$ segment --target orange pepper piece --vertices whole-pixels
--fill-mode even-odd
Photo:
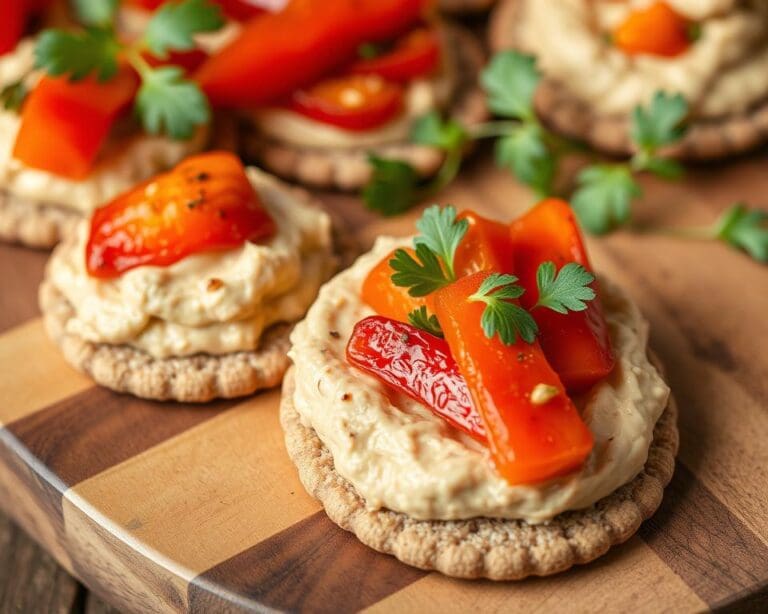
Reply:
[[[481,272],[464,277],[435,293],[435,309],[451,351],[467,384],[475,406],[484,423],[493,461],[499,473],[511,484],[535,483],[569,473],[580,468],[593,448],[593,437],[567,394],[557,374],[548,363],[538,343],[529,344],[519,339],[514,345],[504,345],[497,335],[489,339],[480,325],[485,303],[469,301],[468,297],[475,293],[489,272]]]
[[[665,2],[659,1],[645,8],[632,12],[623,23],[618,26],[613,33],[613,41],[616,46],[629,55],[644,54],[673,57],[683,53],[688,49],[691,43],[691,22],[675,11]]]

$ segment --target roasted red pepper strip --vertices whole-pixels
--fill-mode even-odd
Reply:
[[[666,2],[660,1],[647,7],[633,11],[613,32],[613,43],[624,52],[630,55],[645,54],[667,57],[673,57],[686,52],[691,43],[691,21],[674,11]]]
[[[215,4],[219,5],[227,16],[235,20],[244,21],[261,14],[268,8],[269,2],[263,2],[243,0],[212,0]],[[168,0],[130,0],[129,3],[144,9],[152,11],[158,8]]]
[[[316,82],[354,57],[360,44],[398,37],[420,20],[425,4],[423,0],[326,0],[319,11],[316,0],[293,0],[282,12],[260,16],[247,23],[238,38],[210,58],[198,72],[197,78],[214,105],[229,107],[257,106],[274,102],[287,96],[299,88]]]
[[[4,54],[13,50],[23,36],[29,11],[26,1],[22,0],[10,0],[2,3],[2,15],[0,19],[0,54]]]
[[[606,377],[613,368],[615,361],[607,325],[599,297],[589,302],[585,311],[560,314],[548,309],[534,309],[532,314],[540,329],[539,341],[549,362],[558,374],[568,390],[576,391],[586,389]],[[575,262],[592,271],[578,225],[572,210],[565,201],[547,198],[511,224],[511,235],[515,258],[515,272],[526,291],[520,300],[523,306],[530,309],[538,299],[536,273],[540,262],[553,261],[558,269],[570,262]],[[596,282],[592,283],[593,290],[600,292]]]
[[[348,72],[354,74],[377,75],[390,81],[405,82],[432,73],[438,66],[440,58],[440,42],[437,33],[433,30],[426,28],[418,28],[407,34],[396,41],[392,49],[375,58],[358,60],[349,67]]]
[[[22,110],[20,127],[12,154],[27,166],[77,180],[87,177],[116,119],[129,108],[139,85],[139,78],[129,67],[123,67],[114,78],[102,83],[91,77],[77,82],[72,82],[65,78],[45,76],[39,81],[26,100]]]
[[[482,442],[486,442],[485,430],[479,415],[472,406],[466,383],[461,375],[445,341],[410,325],[380,316],[373,316],[364,319],[356,324],[347,347],[347,355],[349,362],[425,405],[450,424]]]
[[[142,184],[95,211],[92,218],[90,235],[86,247],[86,263],[89,274],[101,278],[112,278],[141,265],[170,265],[191,254],[237,247],[247,241],[255,242],[271,237],[275,230],[275,225],[251,184],[239,159],[228,152],[211,152],[189,158],[170,171]]]
[[[435,293],[435,309],[449,347],[466,381],[475,407],[482,418],[486,430],[493,461],[499,473],[511,484],[534,483],[570,473],[581,466],[593,448],[593,438],[567,394],[557,374],[549,365],[538,343],[529,344],[521,340],[509,346],[503,344],[496,334],[493,338],[486,337],[481,326],[481,319],[485,306],[482,302],[472,302],[467,298],[477,291],[481,283],[491,273],[482,272],[464,277]]]

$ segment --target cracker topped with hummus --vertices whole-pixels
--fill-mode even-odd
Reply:
[[[437,148],[413,145],[408,140],[413,119],[434,110],[460,118],[467,126],[483,120],[487,114],[477,79],[484,57],[479,42],[467,31],[436,19],[431,3],[424,0],[328,0],[321,16],[313,3],[295,0],[277,12],[258,15],[243,25],[238,36],[204,63],[196,76],[214,105],[238,113],[243,125],[242,151],[277,174],[311,186],[356,189],[366,185],[372,174],[371,156],[406,161],[423,177],[435,174],[444,156]]]
[[[491,45],[496,49],[516,48],[536,56],[545,78],[538,94],[538,110],[554,127],[570,136],[585,139],[598,148],[617,153],[629,153],[628,119],[634,108],[648,103],[657,91],[683,95],[691,111],[689,134],[673,153],[686,158],[712,158],[735,154],[765,143],[768,132],[768,4],[761,0],[634,0],[626,3],[607,0],[554,0],[548,3],[531,0],[505,0],[494,13],[490,31]]]
[[[469,211],[457,215],[453,208],[429,207],[417,225],[420,234],[412,241],[380,237],[373,250],[325,285],[305,318],[291,334],[293,367],[285,379],[281,413],[287,448],[308,491],[322,503],[331,519],[366,544],[414,566],[466,578],[512,579],[554,573],[604,554],[610,546],[627,540],[658,506],[673,469],[677,443],[676,411],[668,389],[647,347],[648,325],[628,295],[608,280],[594,277],[570,206],[550,198],[507,226]]]
[[[211,152],[186,159],[171,171],[148,180],[101,207],[54,251],[39,295],[48,333],[59,345],[68,361],[106,387],[147,398],[202,402],[217,397],[236,397],[279,384],[287,367],[288,334],[292,324],[301,318],[316,296],[319,287],[337,268],[330,217],[304,193],[290,188],[259,170],[244,168],[238,158],[227,152]]]

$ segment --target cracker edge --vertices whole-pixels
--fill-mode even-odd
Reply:
[[[536,110],[546,124],[556,131],[569,137],[586,142],[593,147],[610,155],[625,156],[632,155],[635,151],[630,138],[630,117],[611,115],[601,115],[593,112],[589,105],[570,93],[562,83],[544,77],[536,94]],[[724,117],[719,120],[698,121],[691,124],[684,139],[673,146],[664,149],[663,154],[683,160],[700,161],[719,159],[747,152],[756,148],[768,141],[768,98],[746,113]],[[521,0],[501,0],[491,15],[488,32],[488,41],[492,52],[516,48],[515,24],[520,22],[522,9]]]
[[[0,241],[34,248],[47,249],[51,248],[70,234],[82,218],[80,213],[55,206],[42,203],[32,203],[14,202],[13,196],[6,192],[0,195]]]
[[[268,170],[280,176],[314,188],[327,189],[356,190],[363,187],[370,180],[372,169],[368,161],[368,154],[373,153],[385,158],[401,160],[411,164],[420,176],[427,177],[434,174],[442,163],[444,155],[439,149],[405,142],[388,144],[375,147],[324,149],[301,148],[259,135],[255,129],[247,128],[241,144],[241,150],[245,159],[255,161]],[[486,55],[478,38],[464,27],[445,21],[443,25],[448,35],[456,40],[461,74],[456,99],[451,109],[451,116],[464,124],[469,125],[484,121],[488,116],[484,93],[477,82],[477,76],[485,61]]]
[[[294,381],[291,368],[284,379],[280,413],[287,451],[298,470],[300,479],[306,490],[321,503],[330,519],[340,527],[355,534],[362,543],[378,551],[392,555],[404,563],[426,570],[437,570],[448,576],[468,579],[517,580],[530,576],[544,576],[561,572],[577,564],[585,564],[604,554],[612,547],[629,539],[660,505],[664,488],[672,478],[679,441],[677,426],[677,406],[672,396],[654,428],[653,440],[642,472],[630,482],[587,509],[560,514],[547,524],[529,524],[524,521],[485,518],[453,521],[424,521],[411,519],[403,514],[387,510],[369,511],[353,486],[335,471],[332,455],[312,429],[303,425],[293,403]]]

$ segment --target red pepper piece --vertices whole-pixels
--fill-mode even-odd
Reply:
[[[499,473],[511,484],[534,483],[570,473],[580,467],[592,449],[593,438],[566,392],[557,374],[548,363],[538,343],[529,344],[519,339],[513,345],[504,345],[497,335],[487,338],[480,324],[485,304],[467,299],[476,292],[489,272],[468,275],[435,293],[435,308],[449,348],[465,379],[473,401],[486,429],[493,461]]]
[[[371,316],[360,321],[355,326],[347,347],[347,356],[350,363],[375,376],[382,381],[422,403],[450,424],[481,442],[486,442],[485,430],[479,415],[472,406],[466,383],[461,375],[445,341],[411,325],[379,316]]]
[[[592,285],[598,296],[588,303],[585,311],[560,314],[548,309],[534,309],[532,314],[540,329],[539,341],[549,361],[569,391],[585,390],[604,378],[612,371],[615,361],[608,328],[599,298],[599,290],[596,280]],[[546,199],[510,225],[515,259],[515,272],[526,291],[519,301],[528,310],[538,301],[536,273],[540,262],[553,261],[558,269],[570,262],[575,262],[592,271],[580,231],[572,210],[566,202],[558,199]]]
[[[437,68],[440,58],[440,42],[437,33],[433,30],[426,28],[418,28],[397,40],[391,50],[375,58],[358,60],[352,64],[348,71],[353,74],[374,74],[391,81],[404,82],[432,73]]]
[[[647,54],[668,57],[674,57],[687,51],[691,44],[691,22],[673,9],[666,2],[660,1],[647,7],[633,11],[613,32],[613,43],[627,55]]]

